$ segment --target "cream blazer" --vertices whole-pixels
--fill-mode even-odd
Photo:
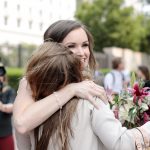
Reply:
[[[76,112],[72,120],[72,128],[74,133],[74,137],[70,137],[70,150],[135,150],[135,142],[134,140],[133,131],[138,129],[136,129],[128,130],[127,128],[123,127],[122,126],[120,122],[116,119],[115,118],[113,112],[109,109],[109,105],[104,104],[101,100],[97,98],[97,103],[99,103],[99,110],[95,109],[87,100],[79,100],[79,101]],[[16,139],[17,145],[19,150],[34,150],[34,136],[33,131],[28,134],[24,135],[19,134],[16,130]],[[59,146],[58,141],[51,142],[51,140],[49,143],[48,150],[60,150]],[[148,134],[150,140],[150,122],[148,122],[144,127]],[[142,135],[141,137],[141,143],[142,141]]]

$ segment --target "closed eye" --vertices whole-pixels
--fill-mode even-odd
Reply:
[[[84,47],[89,47],[89,43],[85,43],[81,46]]]
[[[69,45],[66,47],[71,48],[75,48],[75,45]]]

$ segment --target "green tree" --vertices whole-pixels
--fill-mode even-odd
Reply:
[[[147,53],[150,53],[150,14],[148,13],[143,13],[144,17],[144,22],[143,20],[144,25],[143,25],[146,30],[146,35],[144,39],[142,39],[141,44],[141,49],[140,49],[143,53],[143,51]],[[150,0],[139,0],[139,1],[142,5],[144,11],[144,8],[148,5],[150,5]]]
[[[135,15],[132,7],[123,7],[123,0],[94,0],[93,3],[84,2],[78,9],[76,13],[76,18],[78,19],[86,25],[94,36],[95,44],[95,48],[93,48],[97,51],[101,51],[105,47],[116,46],[124,48],[130,48],[136,51],[140,50],[141,46],[141,40],[145,38],[146,34],[146,30],[143,26],[143,20],[144,16],[142,15]]]
[[[150,53],[150,17],[149,16],[145,16],[145,21],[144,25],[146,30],[146,35],[144,39],[142,39],[141,44],[141,48],[139,49],[143,52]]]

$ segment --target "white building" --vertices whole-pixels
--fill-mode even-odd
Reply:
[[[73,19],[76,8],[76,0],[0,0],[0,45],[6,43],[10,44],[17,45],[20,43],[36,44],[37,45],[41,44],[42,40],[43,40],[42,37],[44,32],[51,23],[60,19]]]
[[[132,6],[137,13],[140,12],[141,14],[141,12],[145,14],[146,15],[150,15],[150,4],[148,4],[147,5],[146,0],[125,0],[125,6]]]

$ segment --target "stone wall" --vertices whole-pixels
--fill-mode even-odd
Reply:
[[[129,70],[134,70],[138,67],[137,66],[141,65],[145,65],[146,66],[150,69],[150,55],[143,53],[139,52],[135,52],[129,49],[125,49],[114,47],[108,47],[110,48],[105,48],[103,49],[104,53],[97,53],[97,52],[94,54],[97,62],[99,65],[97,65],[101,68],[111,68],[111,63],[113,58],[116,57],[122,57],[124,61],[126,69]]]

